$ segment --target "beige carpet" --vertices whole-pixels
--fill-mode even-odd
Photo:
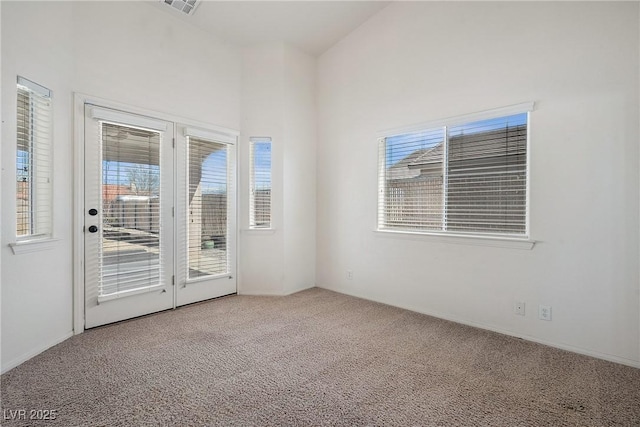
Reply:
[[[320,289],[312,289],[287,297],[261,297],[233,296],[96,329],[70,339],[1,376],[3,417],[7,419],[10,410],[25,409],[58,410],[56,420],[43,422],[3,420],[2,425],[91,426],[344,425],[511,426],[640,426],[640,370],[567,352]]]

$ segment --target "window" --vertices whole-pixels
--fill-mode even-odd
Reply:
[[[497,116],[480,120],[453,119],[438,127],[426,127],[422,130],[380,138],[378,230],[398,231],[527,237],[527,182],[528,176],[527,145],[528,109],[521,113]]]
[[[250,138],[250,228],[258,229],[263,228],[267,229],[271,227],[271,150],[272,144],[270,138]]]
[[[52,233],[52,118],[51,91],[22,77],[18,77],[17,84],[17,145],[16,168],[16,214],[17,218],[16,233],[19,240],[50,237]]]

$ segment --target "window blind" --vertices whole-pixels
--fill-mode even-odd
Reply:
[[[271,228],[271,179],[272,173],[271,164],[271,156],[272,142],[270,138],[250,138],[250,228]]]
[[[102,205],[99,210],[101,214],[101,240],[99,258],[100,278],[98,288],[100,301],[106,300],[133,292],[152,289],[160,286],[163,275],[162,267],[164,255],[160,241],[161,215],[160,205],[162,196],[160,174],[160,148],[162,140],[161,132],[105,122],[100,123],[100,137],[102,154],[101,179]]]
[[[194,279],[208,276],[228,274],[230,270],[227,244],[229,235],[228,200],[230,180],[228,162],[228,144],[222,143],[188,135],[187,139],[188,207],[188,252],[187,256],[188,270],[188,279]]]
[[[514,116],[456,126],[449,128],[448,153],[447,198],[444,227],[449,231],[498,233],[503,234],[526,234],[527,130],[526,114],[518,116]]]
[[[53,170],[52,153],[52,110],[51,91],[22,77],[18,77],[17,84],[17,145],[16,168],[16,232],[18,239],[51,237],[53,220],[52,175]]]
[[[528,116],[527,112],[518,114],[441,127],[381,138],[379,164],[379,196],[378,215],[379,229],[417,231],[510,235],[523,236],[527,234],[527,136]]]

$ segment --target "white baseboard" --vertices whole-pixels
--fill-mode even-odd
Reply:
[[[64,335],[37,348],[27,353],[12,360],[8,363],[2,365],[1,373],[3,374],[23,363],[48,349],[66,340],[74,335],[73,330]]]
[[[272,290],[238,290],[237,294],[239,295],[250,296],[283,296],[285,295],[284,291]]]
[[[290,295],[306,290],[316,287],[316,284],[311,285],[286,291],[284,290],[267,290],[263,291],[255,290],[239,290],[237,295],[256,296],[286,296]]]
[[[286,292],[285,295],[290,295],[307,290],[316,287],[316,285],[314,284],[312,285],[304,286],[297,288],[292,289]]]
[[[529,341],[564,350],[608,361],[617,363],[636,368],[640,368],[640,360],[630,359],[565,344],[552,342],[532,336],[524,334],[520,334],[516,332],[499,328],[481,323],[459,318],[406,305],[392,304],[381,299],[374,298],[354,292],[350,292],[334,287],[322,285],[317,285],[317,287],[367,300],[376,302],[404,309],[438,318],[498,333],[523,339]]]

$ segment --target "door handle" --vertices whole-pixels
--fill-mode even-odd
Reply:
[[[94,225],[93,225],[88,228],[89,232],[94,233],[98,231],[98,227]]]

